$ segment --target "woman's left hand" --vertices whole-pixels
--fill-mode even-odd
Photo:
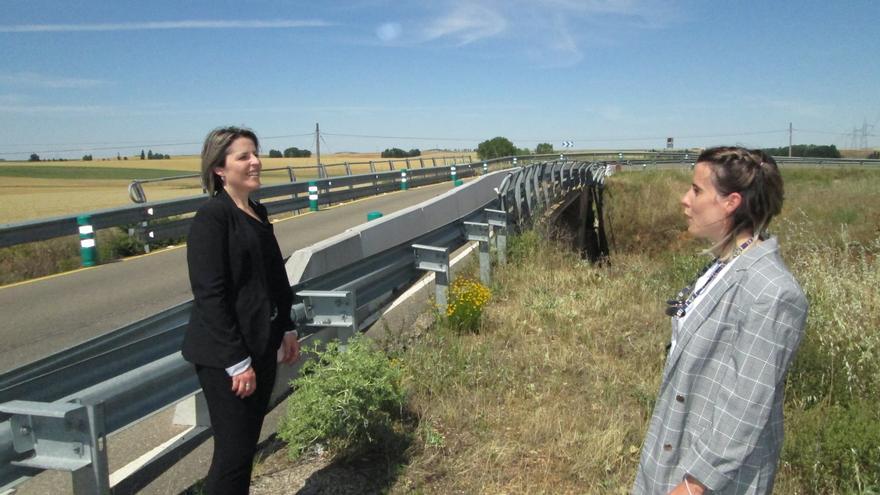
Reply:
[[[281,362],[285,364],[291,364],[300,358],[300,345],[298,340],[298,336],[294,331],[284,335],[281,345],[281,351],[282,357]]]
[[[706,491],[706,487],[688,475],[686,477],[682,482],[675,486],[673,490],[668,495],[701,495]]]

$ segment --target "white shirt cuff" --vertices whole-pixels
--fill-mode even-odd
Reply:
[[[252,361],[251,357],[247,357],[242,361],[232,366],[226,368],[225,370],[230,377],[240,374],[247,370],[251,365]]]
[[[298,334],[297,330],[289,330],[291,331],[286,331],[284,335],[287,336],[293,334],[293,336],[298,338]]]

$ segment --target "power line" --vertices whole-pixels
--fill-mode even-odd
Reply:
[[[124,146],[118,145],[126,142],[108,143],[115,146],[88,147],[83,147],[64,149],[54,149],[34,151],[32,150],[27,150],[0,152],[0,155],[8,155],[26,153],[60,153],[71,152],[94,151],[101,151],[124,150],[136,148],[147,148],[167,146],[201,145],[204,141],[193,141],[189,142],[177,142],[138,144],[136,143]],[[276,139],[310,136],[314,133],[305,133],[301,134],[282,135],[272,136],[265,136],[260,138],[261,141]],[[36,147],[41,145],[32,145]]]

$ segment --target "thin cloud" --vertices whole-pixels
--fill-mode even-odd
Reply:
[[[504,32],[508,26],[508,22],[506,18],[496,11],[485,6],[472,4],[458,6],[448,14],[430,23],[425,31],[427,40],[432,40],[447,37],[457,38],[460,45],[466,45],[480,39],[492,37]]]
[[[325,27],[334,25],[325,21],[318,20],[232,21],[195,20],[186,20],[182,21],[173,21],[122,23],[68,24],[33,24],[0,26],[0,33],[31,33],[54,32],[95,32],[153,30],[217,29],[281,29],[319,27]]]
[[[0,74],[0,83],[8,84],[57,89],[66,88],[82,89],[98,87],[108,85],[109,81],[94,79],[47,76],[30,72],[20,72],[11,74]]]
[[[114,109],[111,107],[96,105],[32,105],[28,106],[24,105],[9,105],[5,106],[0,103],[0,113],[31,114],[37,114],[48,113],[52,114],[65,113],[87,113],[91,114],[102,113],[106,113]]]

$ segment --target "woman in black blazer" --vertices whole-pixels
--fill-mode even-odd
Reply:
[[[207,402],[214,433],[214,454],[205,485],[208,494],[248,494],[253,457],[275,379],[277,360],[292,364],[299,356],[298,340],[290,319],[292,296],[281,253],[265,208],[248,197],[260,187],[261,162],[258,155],[259,144],[256,135],[248,129],[229,127],[215,129],[207,137],[202,150],[202,180],[210,198],[198,211],[192,223],[188,239],[187,258],[194,303],[182,350],[183,357],[194,364]]]

